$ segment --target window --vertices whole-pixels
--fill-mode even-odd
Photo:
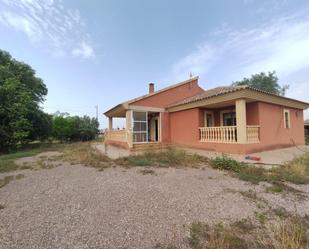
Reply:
[[[222,111],[221,114],[221,126],[236,126],[236,112],[234,111]]]
[[[213,127],[214,125],[214,116],[213,112],[209,111],[205,111],[204,114],[204,126],[207,127]]]
[[[288,128],[286,129],[290,128],[290,111],[286,109],[284,109],[284,128]]]
[[[147,142],[147,135],[148,127],[147,112],[137,112],[133,111],[133,142]]]

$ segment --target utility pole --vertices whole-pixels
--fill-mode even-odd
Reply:
[[[98,122],[98,105],[95,106],[96,110],[96,118]]]

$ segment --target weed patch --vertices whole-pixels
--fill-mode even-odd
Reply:
[[[42,152],[49,151],[58,151],[64,148],[65,145],[61,144],[54,144],[50,143],[44,144],[37,143],[35,144],[30,144],[25,147],[23,147],[16,151],[11,153],[7,154],[0,155],[0,173],[9,172],[14,171],[20,169],[27,169],[32,167],[30,166],[18,166],[14,161],[20,158],[34,156]]]
[[[98,169],[101,170],[105,168],[110,166],[112,164],[112,160],[110,159],[106,156],[99,152],[94,148],[92,147],[91,143],[87,142],[79,142],[81,143],[76,143],[68,145],[64,151],[63,159],[71,162],[72,166],[74,164],[81,164],[89,167],[93,167]]]
[[[145,168],[145,169],[140,170],[139,172],[143,174],[143,175],[152,174],[150,175],[155,175],[156,174],[154,170]]]
[[[172,149],[172,148],[165,151],[155,152],[146,152],[142,154],[138,155],[134,155],[117,159],[115,161],[116,164],[124,166],[148,166],[169,167],[171,166],[176,167],[199,167],[203,163],[209,162],[207,158],[194,154],[187,153],[186,151],[177,149]]]
[[[187,239],[187,244],[182,247],[181,248],[202,249],[251,249],[255,248],[264,249],[308,249],[308,233],[306,230],[306,226],[300,217],[296,217],[292,216],[292,217],[270,223],[265,220],[264,225],[262,226],[255,226],[249,219],[245,219],[226,225],[219,223],[220,224],[211,225],[199,222],[191,224],[189,228],[189,235]],[[172,243],[169,242],[170,248],[179,248],[175,245],[174,247]]]
[[[255,166],[240,162],[225,156],[217,157],[210,160],[210,165],[214,168],[228,171],[232,173],[232,175],[237,177],[242,180],[257,184],[263,181],[271,183],[274,185],[266,189],[270,192],[281,192],[284,190],[292,190],[287,188],[282,184],[285,182],[290,182],[296,184],[309,184],[309,153],[307,153],[299,157],[298,157],[291,161],[286,163],[284,166],[271,169],[267,169],[260,167]]]

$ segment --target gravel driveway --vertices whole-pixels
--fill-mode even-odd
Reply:
[[[141,168],[124,169],[119,167],[107,169],[101,172],[79,165],[64,164],[52,169],[44,169],[36,171],[26,170],[13,173],[22,173],[27,177],[11,182],[0,190],[0,204],[5,206],[0,211],[0,249],[16,248],[29,249],[40,249],[127,248],[153,248],[157,243],[167,241],[176,236],[185,237],[188,225],[192,222],[199,221],[211,223],[224,222],[230,222],[248,217],[254,217],[259,210],[255,202],[243,196],[239,192],[255,188],[257,192],[265,192],[263,186],[255,186],[226,175],[222,172],[208,168],[200,169],[154,168],[155,174],[141,174]],[[279,204],[291,205],[296,202],[288,196],[286,198],[280,195]],[[299,201],[299,210],[309,208],[308,200]],[[273,194],[264,194],[266,198],[275,206],[278,198],[273,198]],[[5,174],[0,174],[1,179]]]

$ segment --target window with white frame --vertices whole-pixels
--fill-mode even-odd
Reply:
[[[204,111],[204,126],[207,127],[213,127],[214,125],[214,113],[210,111]]]
[[[235,110],[225,110],[220,112],[221,120],[220,122],[221,126],[236,126],[236,114]]]
[[[286,109],[285,108],[283,112],[284,116],[284,128],[288,128],[287,129],[291,127],[290,120],[290,111]]]
[[[148,123],[147,112],[145,112],[133,111],[133,142],[139,143],[140,142],[147,142],[148,140]]]

